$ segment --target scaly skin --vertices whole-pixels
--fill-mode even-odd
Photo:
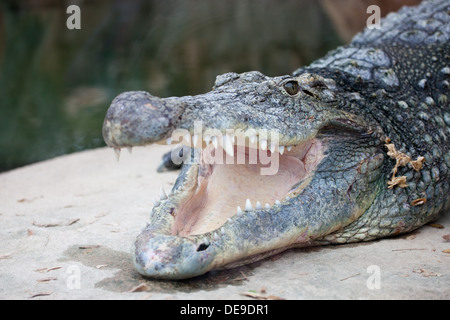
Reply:
[[[304,160],[306,175],[286,193],[275,191],[267,207],[249,208],[242,213],[221,213],[220,223],[208,228],[196,225],[195,211],[181,213],[194,192],[199,192],[200,179],[210,179],[212,167],[204,164],[184,164],[170,196],[155,204],[150,217],[150,223],[137,238],[133,250],[135,267],[143,275],[156,278],[181,279],[196,276],[213,269],[231,267],[253,261],[293,247],[366,241],[411,231],[436,218],[450,207],[449,189],[450,151],[450,112],[448,103],[450,72],[450,6],[448,1],[425,1],[416,8],[405,8],[381,20],[381,29],[366,30],[356,36],[350,44],[335,50],[309,66],[296,70],[292,76],[268,77],[258,72],[230,73],[219,76],[212,91],[198,96],[159,98],[144,92],[125,92],[113,101],[106,115],[103,132],[106,143],[115,148],[150,144],[169,138],[176,129],[185,129],[194,134],[194,121],[202,121],[204,129],[216,129],[225,135],[229,129],[239,132],[254,129],[278,130],[280,146],[318,146],[312,160]],[[243,198],[235,201],[242,205],[257,187],[243,191]],[[411,162],[422,156],[425,160],[422,167],[413,168]],[[392,172],[396,162],[406,158],[396,173]],[[286,155],[302,153],[302,147],[295,147]],[[403,179],[403,183],[388,185],[395,177]],[[230,184],[220,191],[225,194],[236,185]],[[264,149],[262,137],[258,136],[260,148]],[[208,220],[197,218],[203,223]]]

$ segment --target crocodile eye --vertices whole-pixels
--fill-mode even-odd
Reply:
[[[300,87],[297,81],[288,81],[282,86],[289,95],[294,95],[298,93],[300,89]]]

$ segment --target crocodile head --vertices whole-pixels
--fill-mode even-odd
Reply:
[[[333,242],[334,235],[361,218],[378,194],[384,161],[383,142],[378,128],[357,115],[344,110],[342,102],[351,103],[352,97],[344,95],[332,79],[306,72],[295,76],[268,77],[258,72],[247,72],[242,74],[228,73],[218,77],[212,91],[202,95],[179,97],[159,98],[144,92],[126,92],[115,98],[108,111],[103,125],[103,136],[109,147],[117,148],[146,145],[163,141],[179,141],[193,147],[191,155],[185,162],[170,195],[163,193],[152,209],[150,222],[138,237],[133,248],[135,266],[140,273],[153,278],[180,279],[196,276],[213,269],[232,267],[257,260],[292,247],[307,246],[323,241]],[[364,237],[365,232],[354,236]]]

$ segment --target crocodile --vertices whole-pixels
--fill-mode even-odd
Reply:
[[[184,159],[176,182],[168,194],[162,190],[150,213],[150,220],[135,241],[132,249],[134,264],[138,272],[147,277],[163,279],[183,279],[198,276],[213,270],[230,268],[256,261],[291,248],[359,242],[394,236],[411,231],[438,218],[450,208],[449,188],[450,184],[450,112],[448,103],[450,74],[450,4],[448,0],[424,1],[416,7],[404,7],[380,20],[380,28],[367,28],[356,35],[350,43],[337,48],[309,65],[297,69],[290,75],[270,77],[256,71],[218,75],[211,92],[192,96],[159,98],[143,91],[123,92],[112,101],[103,123],[103,136],[107,145],[118,151],[122,148],[178,141],[185,145]]]

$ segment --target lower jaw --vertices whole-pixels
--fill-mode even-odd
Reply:
[[[297,197],[301,195],[305,187],[310,183],[314,169],[324,156],[324,149],[320,141],[312,139],[308,146],[294,148],[286,156],[303,155],[303,159],[298,159],[301,163],[304,172],[286,184],[286,174],[299,173],[295,170],[280,170],[281,177],[266,176],[267,181],[280,178],[277,184],[284,182],[281,186],[272,186],[261,191],[258,187],[262,182],[251,184],[234,192],[228,191],[240,184],[238,180],[246,182],[246,176],[237,165],[219,165],[215,168],[194,164],[184,171],[171,195],[166,197],[153,209],[150,223],[137,238],[134,249],[134,260],[137,270],[145,276],[164,279],[185,279],[205,273],[213,269],[230,268],[255,261],[277,253],[309,242],[310,232],[307,225],[301,229],[291,223],[298,201]],[[234,182],[229,181],[226,192],[221,192],[218,183],[231,177]],[[261,207],[256,205],[255,197],[261,197]],[[246,175],[253,171],[247,168]],[[247,199],[252,207],[246,206]],[[280,164],[289,159],[281,159]],[[231,201],[232,205],[222,205]],[[263,195],[269,198],[262,199]],[[237,203],[240,208],[234,207]],[[241,173],[236,175],[236,170]]]

